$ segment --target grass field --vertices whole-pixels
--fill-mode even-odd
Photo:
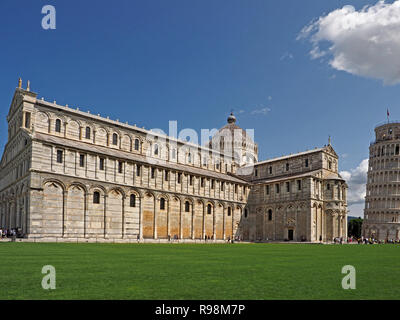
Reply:
[[[400,245],[319,245],[293,244],[91,244],[41,243],[9,243],[0,243],[0,299],[400,299]],[[356,290],[343,290],[340,282],[344,276],[341,272],[343,265],[353,265],[356,269]],[[41,284],[43,275],[41,271],[44,265],[53,265],[56,269],[56,290],[43,290]]]

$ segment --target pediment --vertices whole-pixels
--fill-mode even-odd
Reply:
[[[32,139],[31,135],[26,131],[23,129],[21,130],[20,130],[17,137],[14,137],[11,144],[9,142],[5,145],[3,153],[1,159],[0,164],[0,168],[3,168],[5,165],[5,160],[7,155],[10,151],[10,148],[13,148],[16,144],[21,143],[25,144],[25,139],[27,140],[28,144]]]
[[[329,145],[325,147],[326,152],[327,152],[333,155],[337,158],[338,158],[338,155],[337,154],[331,145]]]
[[[25,99],[33,103],[32,99],[36,99],[37,95],[36,93],[19,88],[16,88],[12,100],[7,117],[7,120],[9,120]]]

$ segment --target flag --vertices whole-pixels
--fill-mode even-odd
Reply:
[[[387,117],[389,117],[389,110],[387,108]]]

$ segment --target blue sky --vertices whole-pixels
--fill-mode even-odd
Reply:
[[[359,10],[366,5],[375,5],[376,1],[331,1],[311,0],[271,1],[267,0],[237,1],[194,0],[106,1],[24,1],[2,0],[0,4],[0,88],[0,119],[1,146],[5,144],[7,135],[6,116],[19,76],[31,82],[31,89],[47,100],[79,108],[148,128],[168,129],[168,120],[178,120],[178,129],[218,128],[224,125],[231,109],[235,111],[240,127],[255,129],[255,139],[258,143],[260,160],[325,145],[330,134],[335,149],[340,156],[340,170],[351,172],[367,157],[369,144],[373,137],[373,127],[386,119],[386,109],[390,107],[391,119],[398,119],[399,85],[385,84],[380,79],[337,70],[329,64],[329,57],[314,59],[309,55],[313,45],[308,39],[297,39],[302,29],[314,19],[350,4]],[[41,9],[46,3],[56,7],[56,30],[43,30]],[[354,213],[361,213],[360,206]]]

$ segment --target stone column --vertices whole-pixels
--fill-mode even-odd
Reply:
[[[26,235],[29,234],[30,230],[29,218],[30,212],[30,202],[29,191],[28,191],[25,196],[25,215],[24,220],[25,228],[23,231]]]
[[[226,237],[225,234],[225,218],[226,212],[224,211],[228,210],[226,206],[226,209],[224,205],[223,210],[223,239],[224,241]]]
[[[15,201],[15,205],[14,208],[15,212],[14,219],[14,226],[15,228],[19,227],[19,222],[20,218],[19,220],[20,208],[20,199],[18,196]]]
[[[276,240],[276,222],[278,214],[278,210],[276,207],[275,210],[273,212],[273,222],[274,220],[273,224],[274,222],[273,231],[273,240]]]
[[[169,235],[170,237],[170,218],[171,206],[171,202],[169,199],[167,209],[167,239],[168,237]]]
[[[205,236],[205,215],[207,204],[204,204],[203,202],[203,212],[202,227],[202,240],[204,240]]]
[[[108,195],[104,194],[104,223],[103,221],[104,225],[104,238],[107,238],[107,219],[106,221],[107,217],[107,196]]]
[[[143,240],[143,197],[141,194],[139,197],[139,230],[139,239],[142,240]]]
[[[322,241],[325,242],[326,242],[326,213],[324,209],[322,207],[321,210],[321,217],[322,229],[321,233],[322,231]]]
[[[191,205],[191,239],[193,240],[195,239],[194,228],[194,216],[195,212],[194,207],[195,209],[195,204],[196,200],[193,200],[193,203]]]
[[[122,195],[122,219],[121,234],[121,238],[124,238],[125,234],[125,208],[126,196],[124,195]]]
[[[266,238],[266,233],[267,235],[266,228],[266,224],[268,220],[268,211],[267,213],[266,208],[264,208],[262,209],[263,213],[263,235],[262,239],[265,240]]]
[[[216,240],[216,206],[219,204],[215,204],[217,205],[213,208],[213,240]]]
[[[84,189],[84,215],[83,220],[84,218],[83,225],[83,237],[86,238],[87,236],[87,223],[88,207],[89,203],[88,202],[88,191],[87,193]]]
[[[231,214],[232,214],[232,225],[231,230],[232,228],[231,233],[231,239],[232,241],[235,237],[234,230],[234,223],[235,219],[234,221],[235,211],[235,207],[233,206]]]
[[[154,200],[154,217],[153,224],[154,228],[153,233],[154,231],[153,238],[156,239],[157,239],[157,213],[158,215],[157,209],[158,205],[157,205],[159,201],[157,198],[157,195],[155,195]]]
[[[65,235],[65,219],[67,212],[67,204],[68,192],[69,191],[65,190],[63,192],[63,208],[62,225],[61,236],[64,237]]]
[[[183,206],[184,200],[182,199],[180,199],[180,224],[179,239],[183,239],[183,220],[182,222],[183,218],[182,216]]]

